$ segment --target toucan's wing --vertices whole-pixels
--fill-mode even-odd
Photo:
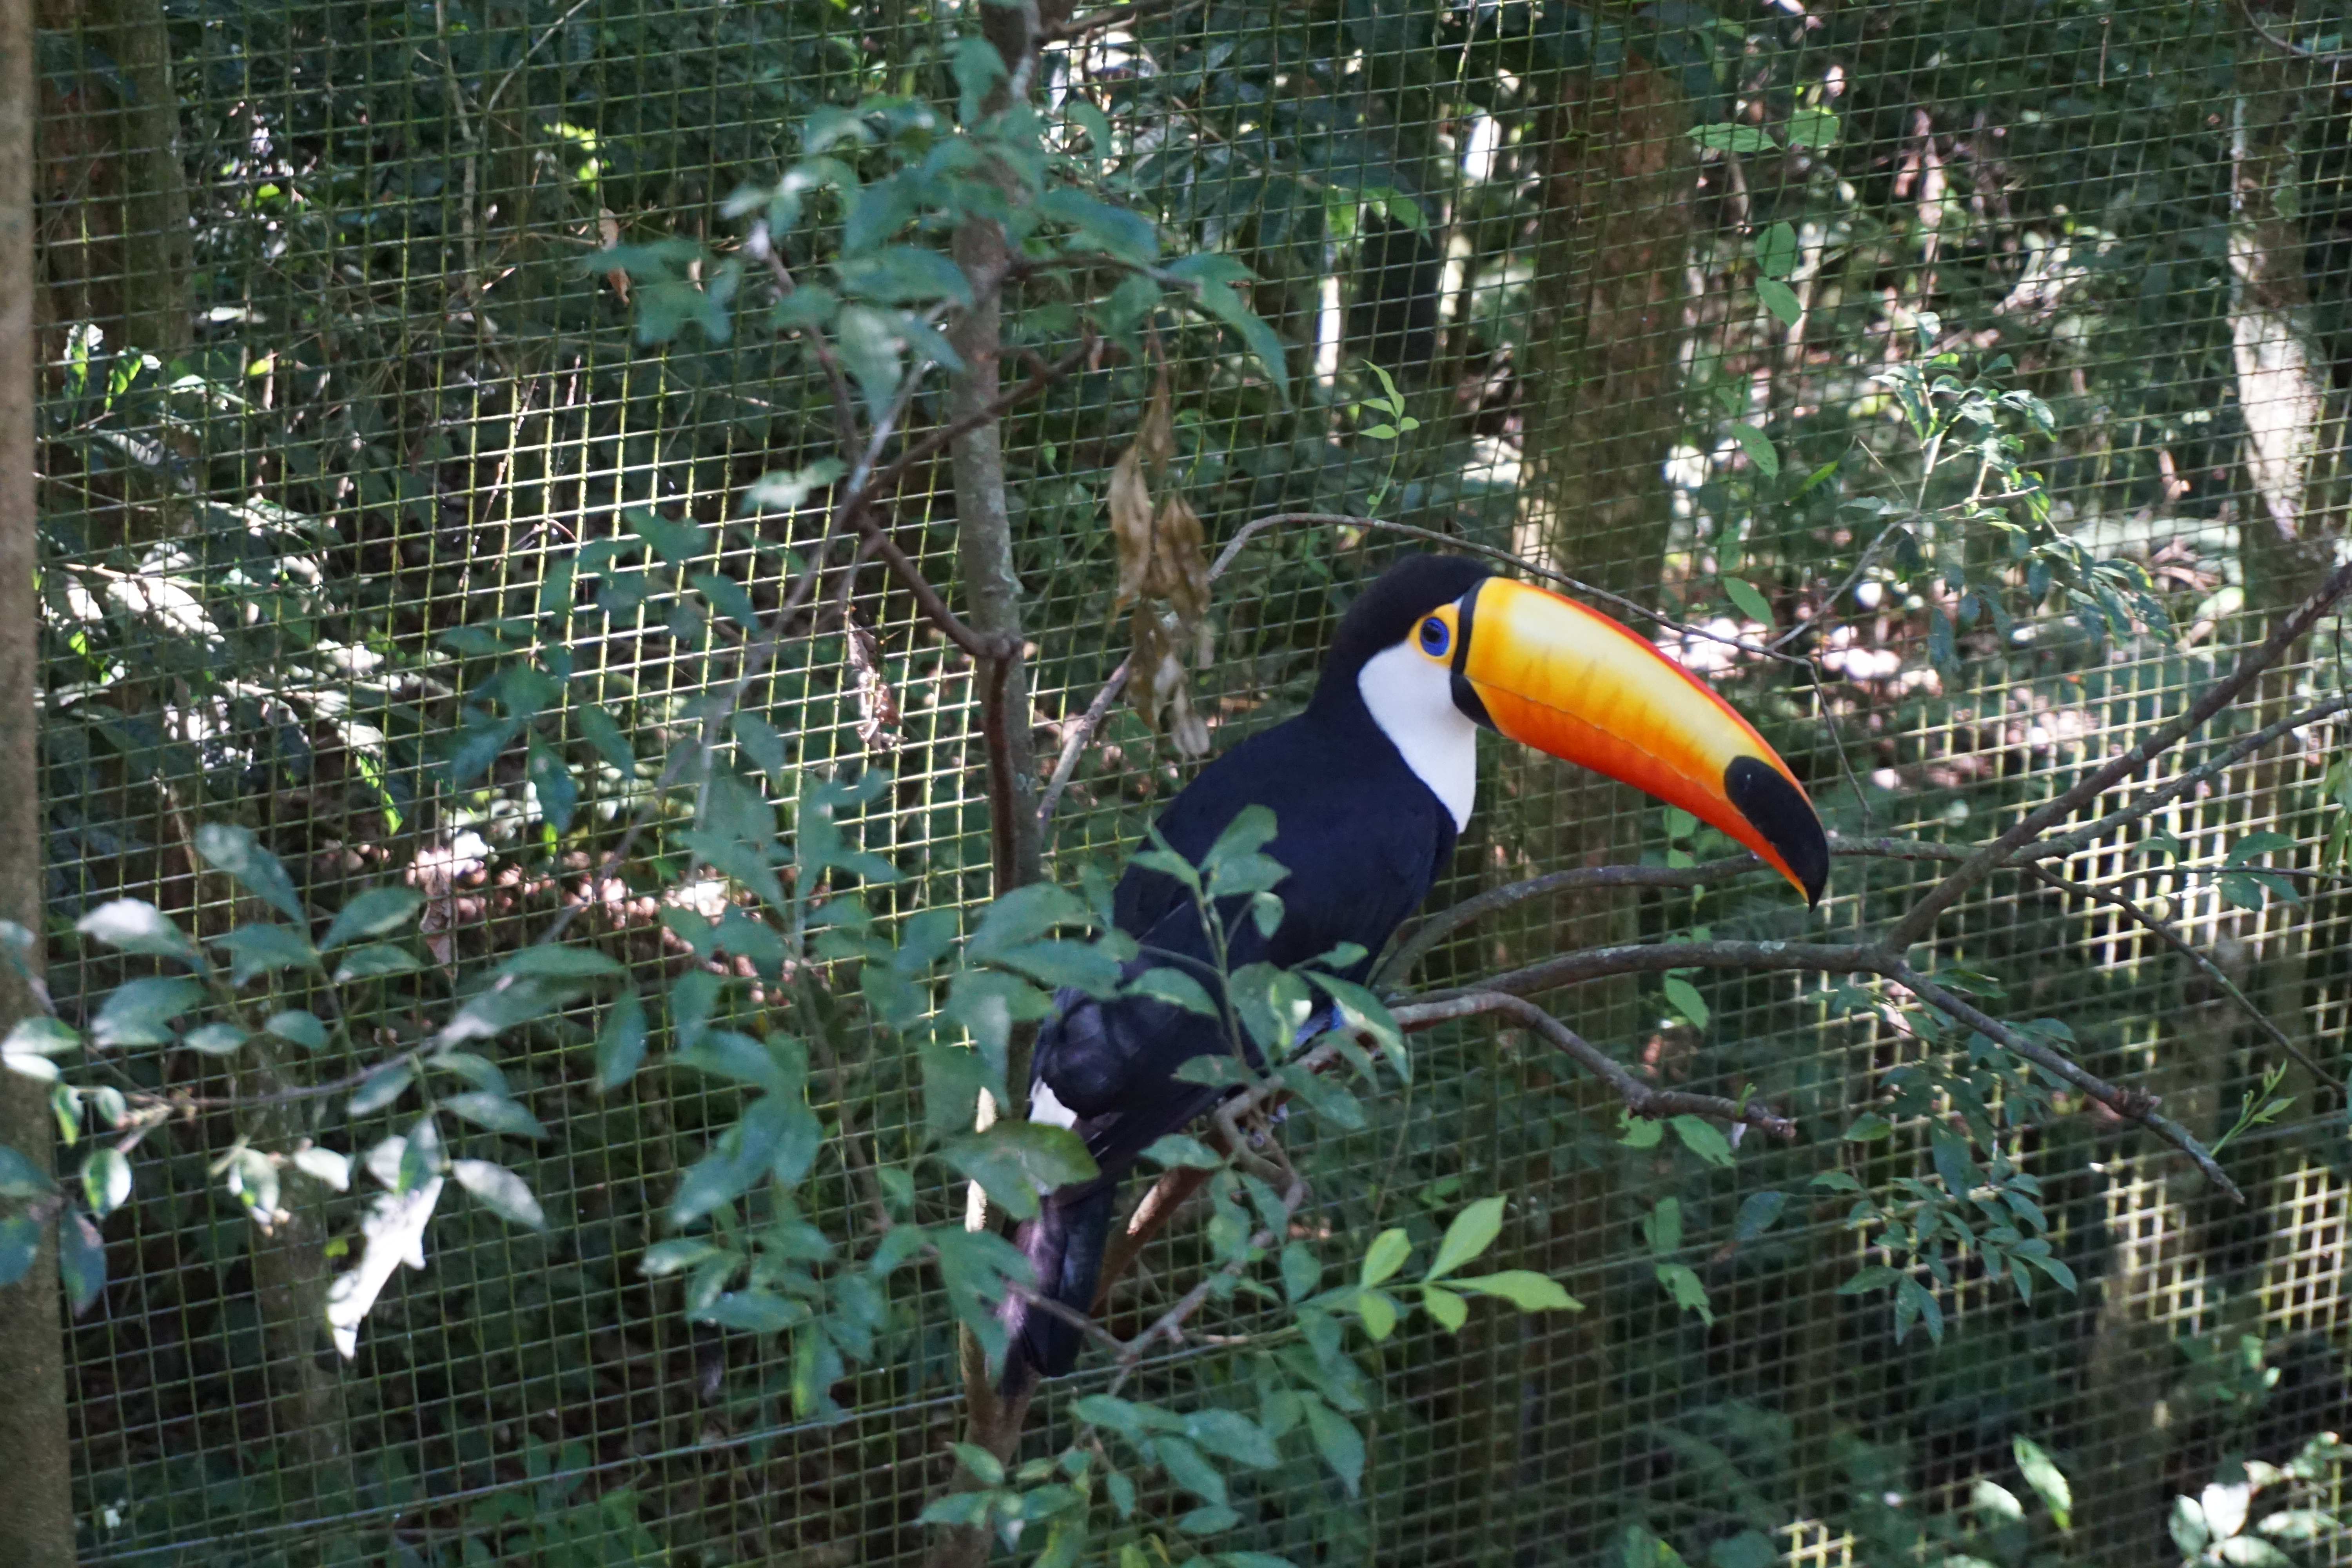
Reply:
[[[1161,819],[1161,833],[1175,850],[1197,861],[1243,808],[1256,804],[1274,810],[1278,833],[1264,850],[1290,871],[1276,890],[1285,900],[1285,920],[1269,938],[1237,907],[1227,912],[1228,961],[1234,969],[1261,961],[1294,966],[1352,942],[1367,953],[1351,970],[1358,974],[1423,898],[1455,838],[1452,817],[1390,748],[1366,763],[1360,751],[1337,767],[1334,745],[1320,725],[1300,719],[1266,732],[1222,759],[1247,763],[1231,770],[1207,769]],[[1101,1002],[1065,993],[1060,1014],[1040,1033],[1034,1075],[1066,1109],[1087,1120],[1117,1115],[1127,1119],[1120,1147],[1146,1122],[1157,1126],[1135,1148],[1199,1115],[1192,1089],[1171,1076],[1186,1059],[1228,1047],[1214,1021],[1169,1004],[1133,994]],[[1160,964],[1189,970],[1213,995],[1216,986],[1211,943],[1188,891],[1160,873],[1131,868],[1120,884],[1120,923],[1142,950],[1125,968],[1127,979]],[[1134,917],[1155,910],[1148,925]]]

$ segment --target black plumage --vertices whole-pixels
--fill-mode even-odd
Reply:
[[[1465,595],[1488,570],[1462,558],[1419,556],[1392,567],[1349,609],[1306,712],[1246,741],[1206,767],[1163,812],[1157,826],[1171,847],[1196,864],[1241,810],[1255,804],[1274,812],[1277,832],[1263,851],[1286,868],[1284,921],[1269,939],[1237,911],[1226,920],[1233,968],[1261,961],[1291,967],[1352,942],[1367,954],[1342,976],[1359,980],[1401,922],[1420,905],[1455,844],[1454,818],[1374,721],[1357,682],[1367,660],[1406,639],[1420,616]],[[1041,1086],[1069,1111],[1102,1173],[1094,1181],[1054,1191],[1016,1236],[1046,1295],[1082,1314],[1091,1309],[1118,1191],[1142,1149],[1210,1110],[1226,1090],[1175,1079],[1183,1061],[1228,1047],[1213,1021],[1171,1005],[1135,995],[1102,1002],[1065,992],[1058,1015],[1042,1028],[1034,1055],[1033,1098]],[[1127,973],[1175,962],[1213,984],[1209,939],[1189,892],[1171,877],[1131,866],[1115,890],[1114,921],[1141,946]],[[1006,1373],[1008,1388],[1069,1370],[1080,1343],[1075,1326],[1013,1299],[1005,1310],[1013,1341]]]

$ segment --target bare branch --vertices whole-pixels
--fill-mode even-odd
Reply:
[[[1089,704],[1084,714],[1064,737],[1060,754],[1038,808],[1040,826],[1050,820],[1076,768],[1079,758],[1095,735],[1126,684],[1131,661],[1123,660]]]
[[[1654,973],[1685,967],[1763,971],[1811,971],[1828,973],[1881,973],[1893,957],[1885,948],[1868,943],[1715,941],[1605,946],[1566,953],[1476,982],[1475,986],[1437,991],[1412,999],[1414,1004],[1446,1002],[1475,992],[1496,992],[1522,995],[1620,974]]]
[[[1055,26],[1045,27],[1039,35],[1044,41],[1070,40],[1111,28],[1140,22],[1166,22],[1203,4],[1204,0],[1139,0],[1135,3],[1097,9]]]
[[[2284,619],[2262,646],[2241,658],[2231,675],[2210,687],[2184,713],[2157,730],[2129,752],[2095,770],[1970,856],[1898,921],[1888,938],[1888,945],[1899,952],[1925,938],[1943,912],[2015,851],[2205,724],[2283,658],[2347,592],[2352,592],[2352,563],[2341,567],[2303,605]]]
[[[1393,1014],[1400,1025],[1411,1028],[1477,1015],[1499,1015],[1534,1031],[1604,1081],[1633,1114],[1650,1119],[1690,1115],[1751,1126],[1779,1137],[1793,1137],[1796,1124],[1755,1103],[1655,1088],[1580,1037],[1543,1009],[1523,998],[1496,991],[1473,990],[1445,1000],[1398,1007]]]
[[[2013,858],[2017,860],[2041,860],[2066,857],[2087,847],[2120,826],[2145,817],[2200,784],[2221,773],[2282,736],[2352,710],[2352,697],[2342,697],[2317,703],[2240,739],[2218,757],[2142,794],[2127,805],[2078,829],[2023,848]]]
[[[1430,916],[1412,928],[1381,969],[1374,982],[1375,990],[1402,985],[1423,957],[1448,936],[1476,921],[1536,898],[1564,891],[1595,888],[1691,888],[1709,885],[1762,866],[1755,855],[1746,853],[1686,868],[1639,865],[1570,868],[1491,889]]]

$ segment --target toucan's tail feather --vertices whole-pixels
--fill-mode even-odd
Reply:
[[[1077,1314],[1088,1314],[1093,1305],[1116,1205],[1116,1191],[1109,1183],[1067,1202],[1058,1193],[1045,1195],[1037,1216],[1019,1226],[1013,1240],[1032,1265],[1041,1293]],[[1075,1365],[1083,1337],[1076,1325],[1016,1297],[1005,1301],[1003,1319],[1011,1335],[1002,1388],[1009,1394],[1026,1388],[1041,1376],[1064,1374]]]

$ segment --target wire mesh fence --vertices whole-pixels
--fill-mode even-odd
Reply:
[[[730,747],[803,832],[815,781],[871,781],[836,810],[898,877],[874,896],[882,928],[992,892],[984,667],[946,636],[877,549],[835,534],[841,370],[793,316],[888,188],[866,156],[949,146],[989,11],[698,0],[48,0],[41,14],[43,788],[50,989],[66,1020],[95,1017],[152,960],[91,945],[75,922],[128,898],[210,939],[252,919],[206,825],[234,824],[285,867],[301,917],[330,918],[366,885],[418,895],[415,935],[345,976],[278,972],[256,1042],[122,1030],[68,1097],[62,1154],[127,1143],[128,1200],[85,1175],[104,1279],[69,1330],[76,1526],[84,1563],[746,1564],[913,1562],[941,1530],[922,1521],[964,1433],[956,1286],[940,1267],[877,1285],[863,1346],[715,1319],[687,1273],[648,1268],[737,1089],[691,1070],[657,1008],[652,1067],[609,1075],[598,999],[472,1048],[523,1122],[449,1122],[459,1162],[527,1183],[543,1226],[445,1202],[339,1346],[329,1322],[366,1249],[369,1152],[415,1122],[406,1084],[364,1075],[569,910],[569,936],[653,993],[699,964],[744,876],[657,811],[717,697]],[[2338,561],[2347,119],[2340,16],[2324,6],[1936,3],[1127,5],[1044,20],[1034,82],[1055,182],[1128,205],[1175,257],[1227,257],[1273,357],[1234,319],[1155,301],[1100,333],[1085,288],[1026,275],[1005,283],[1007,384],[1068,363],[1002,416],[1049,876],[1113,869],[1196,769],[1303,704],[1338,616],[1411,528],[1594,585],[1745,711],[1848,844],[1989,839],[2182,712]],[[1794,1140],[1656,1137],[1531,1033],[1474,1021],[1416,1036],[1412,1083],[1311,1128],[1313,1192],[1293,1232],[1351,1276],[1374,1236],[1433,1242],[1444,1215],[1502,1194],[1496,1258],[1554,1278],[1580,1312],[1431,1315],[1360,1346],[1361,1388],[1300,1400],[1298,1334],[1272,1275],[1210,1305],[1181,1342],[1048,1384],[1022,1457],[1051,1460],[1100,1394],[1252,1413],[1282,1458],[1208,1476],[1147,1467],[1088,1560],[1448,1563],[2352,1562],[2345,1426],[2351,1049],[2340,716],[2235,744],[2345,692],[2335,621],[2137,776],[2183,782],[2162,808],[1973,889],[1935,930],[1937,975],[2164,1110],[2221,1155],[2247,1201],[2231,1202],[2113,1107],[2059,1086],[2049,1113],[1970,1134],[1953,1075],[1995,1053],[1853,973],[1706,969],[1620,976],[1541,993],[1557,1015],[1651,1081],[1755,1098],[1796,1119]],[[1949,869],[1928,852],[1855,852],[1809,916],[1768,878],[1539,896],[1464,927],[1420,959],[1424,991],[1612,942],[1862,941]],[[1632,791],[1497,747],[1433,910],[1565,866],[1691,867],[1726,849]],[[808,1068],[808,1101],[843,1167],[738,1222],[810,1230],[809,1268],[871,1211],[951,1223],[965,1191],[919,1157],[925,1079],[891,1036]],[[1161,468],[1202,523],[1209,554],[1270,516],[1229,560],[1197,630],[1157,592],[1127,605],[1107,521],[1118,463],[1164,399]],[[857,395],[895,383],[902,455],[955,420],[943,314],[836,338]],[[961,605],[956,463],[942,442],[896,470],[881,528]],[[1196,1202],[1143,1251],[1102,1318],[1129,1338],[1219,1268],[1213,1205]],[[1984,1182],[2038,1248],[1992,1256],[1906,1229]],[[842,170],[794,231],[773,203],[795,169],[835,146]],[[342,1185],[255,1149],[349,1156]],[[103,1090],[172,1107],[110,1127]],[[1051,1546],[1044,1518],[996,1552],[1025,1563]]]

